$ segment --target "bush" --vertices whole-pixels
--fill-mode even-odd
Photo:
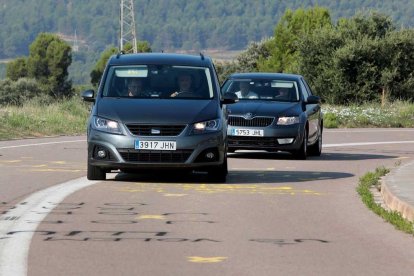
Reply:
[[[22,78],[15,82],[8,79],[0,81],[0,105],[15,105],[19,106],[28,100],[39,96],[44,93],[42,87],[35,79]]]
[[[338,128],[339,124],[339,117],[332,113],[327,113],[325,114],[324,115],[324,127],[329,128]]]

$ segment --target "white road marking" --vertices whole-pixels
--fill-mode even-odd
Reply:
[[[339,147],[356,146],[375,145],[394,144],[405,144],[414,143],[414,141],[394,141],[390,142],[368,142],[350,143],[332,144],[323,144],[323,148],[335,147]]]
[[[82,140],[75,140],[59,141],[53,142],[39,143],[25,144],[21,145],[7,146],[0,147],[0,149],[8,149],[12,148],[27,147],[40,146],[47,145],[58,144],[71,143],[86,142],[86,140],[84,139]]]
[[[0,217],[0,275],[7,275],[22,276],[27,275],[27,261],[31,240],[38,226],[47,215],[66,197],[79,190],[99,182],[97,181],[89,181],[84,177],[51,187],[35,193],[18,204],[15,209],[12,209]],[[12,236],[7,234],[15,231],[19,232]],[[7,218],[14,218],[12,221]]]
[[[393,129],[373,128],[369,128],[367,129],[324,129],[323,132],[336,133],[351,133],[349,134],[356,133],[363,133],[382,132],[414,132],[414,129],[412,128],[403,128]]]

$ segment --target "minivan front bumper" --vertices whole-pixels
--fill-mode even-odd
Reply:
[[[185,169],[212,167],[223,164],[226,150],[226,135],[221,131],[209,133],[193,135],[182,134],[178,136],[141,136],[119,135],[98,131],[91,128],[88,137],[88,153],[89,165],[98,166],[107,170],[126,169],[136,169],[145,168],[150,169],[187,168]],[[149,141],[176,141],[176,150],[171,151],[153,150],[136,150],[134,146],[137,139]]]

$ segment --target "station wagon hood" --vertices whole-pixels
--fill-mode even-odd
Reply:
[[[96,115],[105,118],[122,122],[126,124],[131,123],[158,124],[186,124],[214,119],[218,117],[218,104],[213,100],[200,100],[158,99],[136,99],[114,98],[102,98],[97,104],[97,108]]]
[[[230,115],[244,115],[251,112],[253,116],[270,116],[272,117],[282,115],[289,115],[300,114],[302,111],[301,103],[297,102],[282,102],[268,101],[250,100],[252,101],[244,100],[239,101],[239,102],[228,107],[230,111]]]

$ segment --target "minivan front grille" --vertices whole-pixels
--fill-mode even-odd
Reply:
[[[183,163],[187,161],[191,154],[192,154],[193,150],[186,150],[164,151],[160,151],[140,150],[142,151],[127,149],[118,149],[121,156],[125,161],[130,162],[137,162],[160,163]]]
[[[149,125],[131,124],[127,124],[126,126],[133,135],[140,136],[177,136],[183,131],[186,126],[187,125]]]
[[[229,125],[233,126],[246,127],[265,127],[269,126],[273,123],[274,119],[274,117],[254,117],[251,119],[245,119],[244,117],[238,116],[229,116],[229,120],[228,121]]]

